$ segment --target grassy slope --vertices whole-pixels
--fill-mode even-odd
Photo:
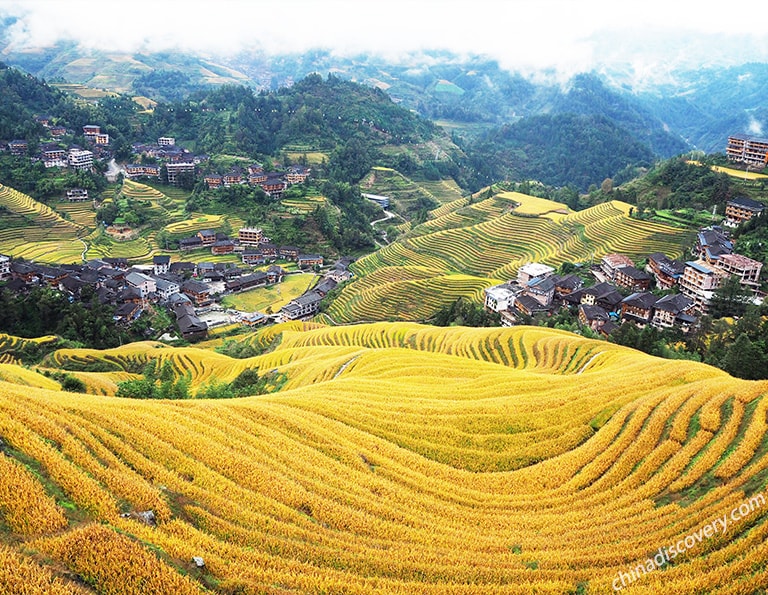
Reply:
[[[195,386],[212,378],[227,381],[246,367],[284,372],[289,379],[281,393],[231,401],[146,402],[70,394],[0,383],[0,431],[4,446],[1,463],[14,471],[16,492],[3,491],[8,475],[0,475],[0,520],[4,520],[3,572],[29,573],[29,552],[44,553],[43,580],[69,569],[69,579],[86,576],[104,592],[137,593],[156,576],[178,581],[177,569],[189,576],[173,588],[184,593],[195,579],[213,592],[482,593],[606,593],[617,574],[728,512],[764,487],[768,466],[765,421],[767,383],[739,381],[700,363],[659,360],[624,348],[546,329],[438,329],[405,323],[336,328],[291,324],[240,339],[267,344],[284,331],[274,351],[248,360],[234,360],[200,349],[137,344],[108,352],[64,351],[48,362],[66,367],[89,359],[133,366],[150,358],[171,359],[178,373],[191,372]],[[748,593],[766,587],[766,507],[729,526],[728,534],[699,542],[665,569],[640,578],[634,593]],[[152,529],[118,512],[153,508],[159,525]],[[190,567],[191,556],[203,556],[206,566],[202,572]],[[63,530],[55,511],[58,502],[70,525]]]

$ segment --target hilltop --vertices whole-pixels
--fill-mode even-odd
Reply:
[[[171,348],[147,342],[108,351],[65,350],[54,353],[37,372],[4,363],[0,385],[0,519],[2,523],[0,591],[22,579],[30,593],[256,592],[435,593],[604,593],[634,582],[637,593],[756,592],[765,586],[765,497],[765,416],[767,383],[739,381],[703,364],[659,360],[618,346],[543,329],[439,329],[404,323],[338,328],[296,324],[272,328],[247,339],[268,352],[240,361],[199,348]],[[246,369],[283,374],[282,386],[260,396],[230,400],[141,401],[112,397],[116,386],[153,360],[198,391],[216,379],[227,382]],[[77,376],[93,395],[60,392],[45,370]],[[678,543],[682,554],[646,571],[635,570],[664,547]],[[726,515],[728,529],[695,541],[685,538]]]

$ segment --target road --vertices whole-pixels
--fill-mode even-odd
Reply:
[[[387,210],[383,210],[385,217],[376,220],[371,222],[371,226],[375,228],[376,224],[386,221],[395,217],[399,217],[405,221],[402,216],[396,213]],[[386,231],[381,231],[382,238],[388,245],[389,243]],[[375,239],[374,241],[379,248],[385,247],[377,241]]]

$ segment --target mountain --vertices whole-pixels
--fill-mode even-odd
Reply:
[[[63,81],[82,84],[94,88],[150,96],[158,100],[178,100],[195,91],[224,84],[245,84],[249,82],[247,76],[211,58],[179,52],[127,53],[106,51],[83,47],[68,41],[59,42],[49,47],[15,49],[6,41],[0,54],[0,59],[50,82]]]
[[[637,167],[650,166],[655,158],[654,152],[645,144],[639,141],[627,130],[605,116],[569,113],[535,115],[490,131],[464,146],[478,171],[483,172],[482,181],[489,184],[498,179],[533,180],[556,186],[572,186],[584,192],[591,185],[597,185],[606,178],[615,178],[624,170],[634,171]]]

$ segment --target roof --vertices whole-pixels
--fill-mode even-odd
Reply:
[[[170,259],[171,257],[167,255],[157,255],[153,257],[153,263],[156,264],[168,264],[170,263]]]
[[[135,272],[130,272],[125,276],[125,280],[131,285],[138,286],[149,281],[155,282],[153,281],[155,280],[148,276],[141,273]]]
[[[646,309],[652,308],[658,299],[656,296],[648,292],[636,292],[627,297],[622,300],[622,303],[635,307]]]
[[[611,284],[607,282],[602,282],[589,287],[584,289],[583,292],[594,296],[598,298],[605,296],[616,290],[616,287]]]
[[[691,299],[682,294],[671,294],[662,297],[656,302],[655,307],[658,310],[662,310],[677,313],[684,311],[691,307],[694,303]]]
[[[768,144],[768,138],[761,137],[745,134],[738,133],[740,134],[735,134],[729,135],[729,138],[740,140],[756,142],[764,143]]]
[[[650,276],[645,272],[633,266],[625,266],[620,269],[619,273],[637,281],[640,280],[649,280]]]
[[[732,266],[739,269],[758,268],[762,266],[762,263],[742,255],[738,254],[725,254],[720,257],[720,261],[728,263]]]
[[[499,284],[485,289],[484,293],[497,301],[514,297],[518,292],[515,291],[515,286],[509,283]]]
[[[628,256],[621,254],[613,253],[611,254],[607,254],[602,257],[602,261],[609,265],[612,268],[631,266],[635,264]]]
[[[309,305],[320,302],[322,299],[321,295],[313,291],[309,292],[304,294],[293,300],[293,304],[294,303],[301,306],[304,305]]]
[[[207,293],[211,290],[208,285],[199,281],[189,280],[184,283],[181,290],[188,291],[197,294]]]
[[[601,307],[596,305],[581,304],[579,308],[584,314],[585,318],[589,321],[596,320],[608,321],[610,318],[609,314]]]
[[[184,312],[177,319],[177,323],[182,334],[187,334],[195,332],[203,332],[207,330],[207,324],[196,317]]]
[[[736,205],[751,210],[757,211],[761,211],[765,209],[765,205],[762,203],[745,196],[738,196],[728,201],[728,204]]]
[[[555,286],[554,281],[549,277],[543,278],[535,278],[527,283],[528,288],[537,292],[547,293],[554,290]]]
[[[569,289],[573,290],[578,289],[583,286],[583,280],[579,276],[574,274],[571,274],[564,277],[561,277],[555,280],[555,286],[558,288]]]
[[[701,273],[706,274],[713,274],[716,272],[711,268],[704,263],[699,261],[687,261],[686,264],[687,266],[692,268]]]
[[[140,308],[139,304],[131,303],[130,302],[122,304],[115,309],[115,316],[124,317],[132,315],[136,310]]]
[[[686,264],[680,261],[671,259],[662,253],[657,252],[648,256],[648,261],[656,264],[660,271],[670,276],[674,277],[682,275]]]
[[[540,263],[532,262],[534,263],[528,263],[522,266],[518,269],[518,273],[522,272],[532,277],[536,277],[553,273],[554,272],[554,268],[544,264]]]
[[[516,297],[516,305],[520,306],[525,310],[530,312],[543,311],[548,309],[537,300],[530,296],[524,294]]]
[[[179,240],[179,244],[180,246],[185,245],[202,245],[202,241],[199,237],[195,236],[193,237],[183,238]]]
[[[157,289],[161,291],[168,290],[175,287],[177,289],[179,288],[179,284],[177,283],[160,278],[156,279],[156,285]]]

